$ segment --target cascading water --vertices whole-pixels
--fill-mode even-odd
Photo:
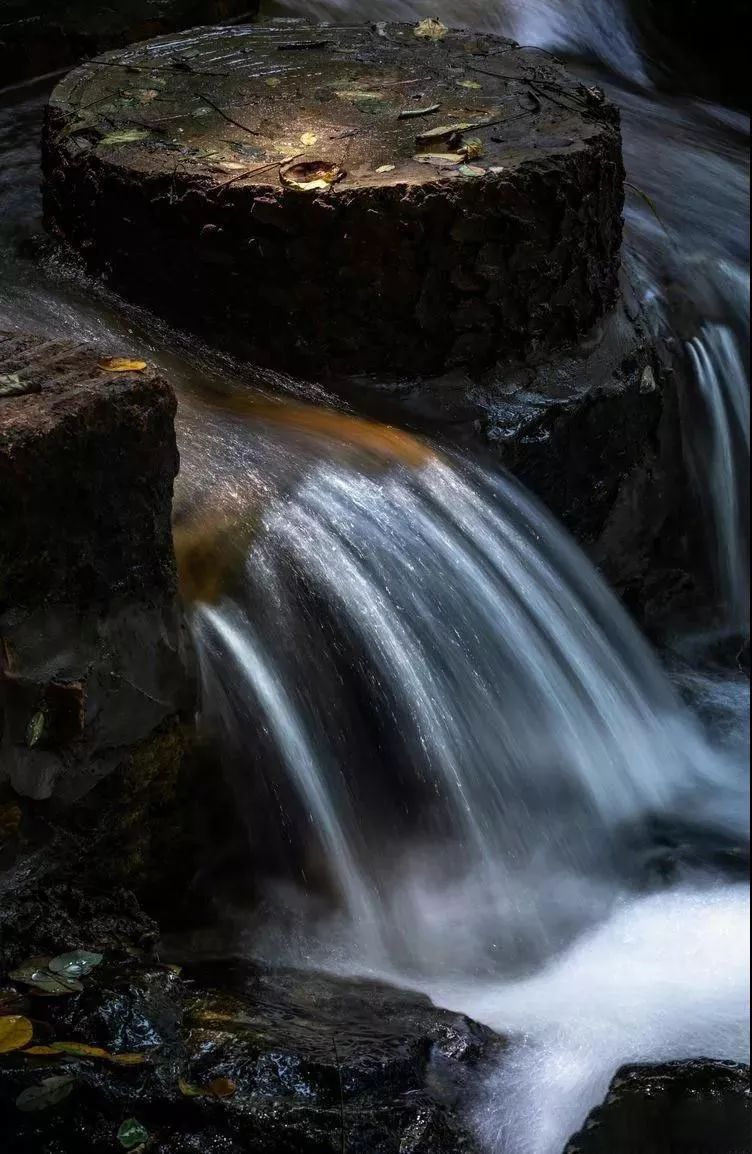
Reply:
[[[284,857],[296,863],[280,893],[302,924],[302,936],[266,926],[268,950],[424,987],[439,1002],[472,1014],[517,1039],[478,1097],[476,1125],[488,1154],[557,1154],[622,1062],[706,1054],[742,1060],[748,1051],[748,899],[693,842],[692,830],[722,847],[746,843],[747,786],[743,758],[749,691],[739,679],[683,671],[680,684],[711,728],[708,736],[681,706],[654,659],[578,550],[514,484],[433,449],[346,421],[245,419],[207,406],[197,388],[209,382],[246,397],[247,380],[115,298],[102,294],[55,262],[40,265],[18,251],[18,242],[39,228],[37,132],[44,92],[0,111],[0,324],[137,349],[166,367],[180,391],[180,508],[219,515],[242,543],[222,599],[195,606],[207,709],[227,732],[240,799],[265,775],[269,789],[244,805],[259,841],[279,815]],[[662,331],[676,331],[695,370],[696,395],[686,407],[685,437],[697,491],[703,498],[729,630],[745,630],[749,546],[742,529],[749,466],[747,162],[744,118],[722,109],[635,89],[645,75],[620,5],[547,1],[500,6],[373,2],[361,14],[370,18],[437,16],[606,63],[610,75],[593,74],[621,108],[627,174],[625,270]],[[687,828],[692,851],[675,884],[648,894],[652,820]],[[676,288],[698,318],[692,327],[676,329]],[[276,380],[272,385],[319,401],[310,388]],[[312,902],[306,883],[326,900]]]

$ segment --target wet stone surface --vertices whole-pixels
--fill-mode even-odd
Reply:
[[[34,1004],[35,1042],[54,1050],[56,1040],[98,1047],[100,1053],[24,1054],[23,1049],[0,1056],[0,1100],[7,1154],[48,1151],[52,1154],[77,1154],[82,1144],[103,1154],[122,1149],[116,1133],[130,1117],[147,1131],[146,1150],[175,1154],[191,1151],[254,1154],[355,1154],[474,1154],[476,1147],[462,1119],[483,1061],[501,1056],[504,1043],[490,1031],[461,1016],[436,1009],[424,996],[373,983],[281,970],[271,973],[244,963],[187,965],[183,970],[114,949],[82,983],[84,990],[67,996],[26,998]],[[62,1075],[73,1079],[72,1089],[63,1102],[33,1114],[20,1111],[14,1103],[24,1089]]]
[[[557,62],[506,40],[451,30],[438,40],[419,38],[413,25],[332,27],[289,22],[202,31],[144,43],[85,64],[67,77],[52,94],[44,133],[45,209],[47,225],[124,292],[239,353],[315,375],[354,371],[431,373],[456,364],[482,368],[502,356],[555,346],[584,334],[616,300],[623,182],[618,115],[598,91],[576,82]]]
[[[604,1103],[591,1112],[582,1130],[569,1141],[563,1154],[667,1154],[749,1154],[752,1113],[749,1067],[711,1059],[699,1058],[650,1066],[625,1066],[616,1073]]]

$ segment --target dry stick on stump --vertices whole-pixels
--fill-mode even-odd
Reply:
[[[238,121],[233,118],[211,100],[209,97],[202,93],[197,93],[198,97],[204,101],[229,123],[254,136],[263,135],[256,130],[251,129],[246,125]]]

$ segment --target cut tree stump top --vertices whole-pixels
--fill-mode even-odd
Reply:
[[[296,368],[434,370],[450,363],[487,361],[507,349],[576,336],[611,304],[615,294],[622,188],[618,117],[601,93],[576,81],[549,55],[494,37],[438,28],[440,39],[420,36],[421,26],[394,24],[334,26],[285,21],[272,24],[204,29],[139,44],[83,64],[59,84],[50,100],[45,149],[47,221],[126,290],[179,321],[231,342],[242,334],[258,354]],[[143,264],[147,251],[172,269],[170,292],[155,259]],[[514,301],[498,281],[514,273]],[[269,331],[284,325],[284,340]]]

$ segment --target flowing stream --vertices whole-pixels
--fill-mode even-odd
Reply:
[[[488,1154],[558,1154],[622,1063],[701,1055],[745,1060],[748,1053],[748,896],[729,865],[748,844],[745,750],[749,693],[742,676],[679,664],[667,673],[576,545],[517,483],[454,451],[340,411],[314,386],[235,365],[92,284],[58,258],[39,253],[38,132],[49,81],[0,94],[0,324],[143,353],[163,366],[179,391],[178,543],[189,578],[192,532],[217,531],[217,587],[196,584],[193,620],[202,673],[204,715],[222,739],[251,839],[269,845],[267,890],[276,916],[249,930],[249,949],[351,973],[375,973],[428,993],[513,1037],[510,1053],[479,1089],[474,1121]],[[744,118],[734,112],[651,91],[627,19],[601,0],[521,2],[499,10],[487,4],[409,6],[372,0],[367,17],[437,15],[575,55],[621,107],[628,181],[624,269],[659,329],[673,333],[692,365],[697,391],[684,406],[686,452],[707,524],[726,630],[748,630],[749,537],[747,525],[749,458],[747,161]],[[337,18],[346,5],[294,5]],[[667,844],[673,845],[671,879],[665,877]]]

